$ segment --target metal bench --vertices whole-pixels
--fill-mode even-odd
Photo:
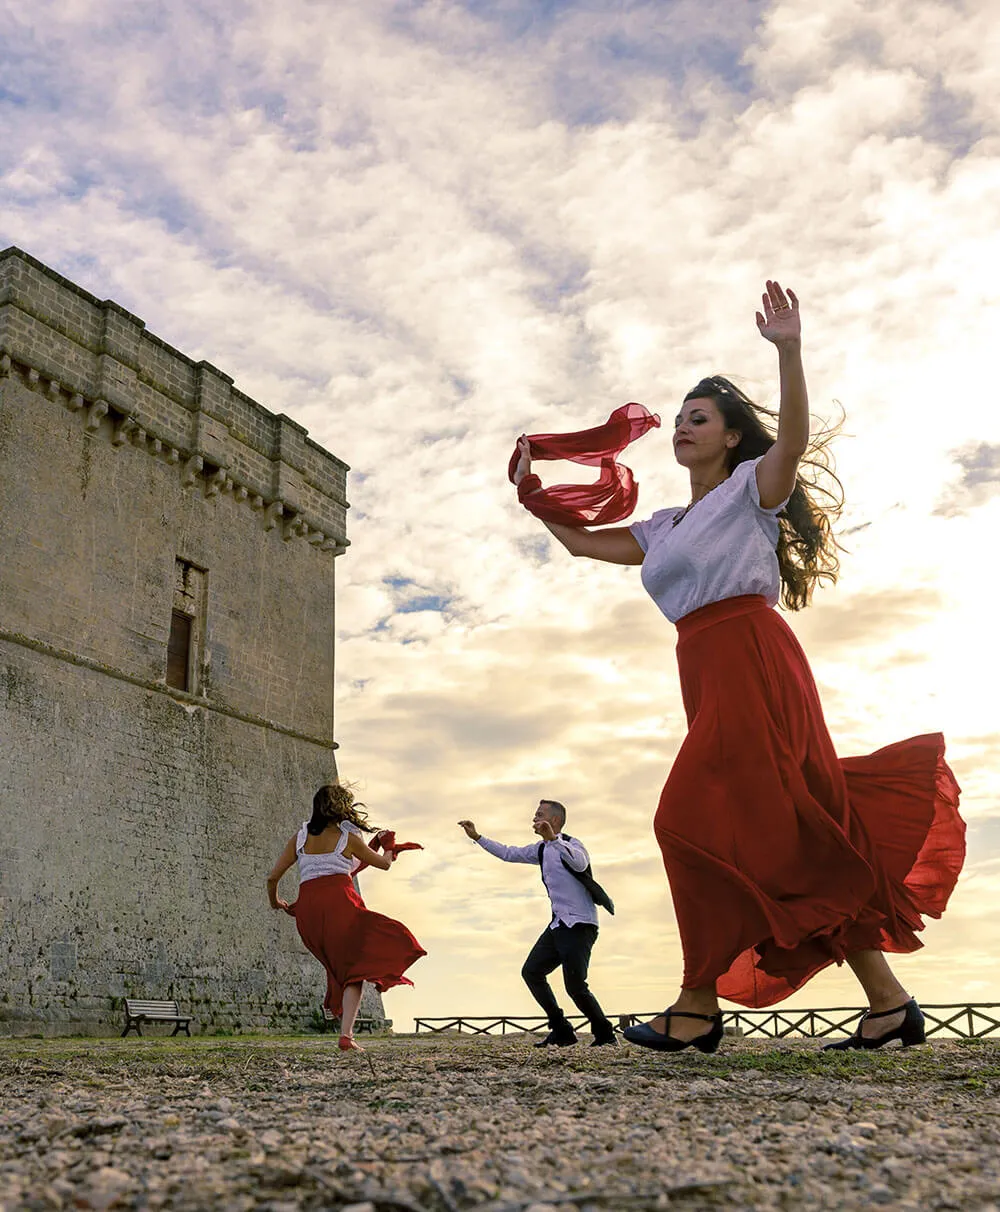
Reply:
[[[189,1016],[181,1015],[176,1001],[160,1001],[125,999],[124,1004],[126,1016],[126,1024],[121,1036],[126,1037],[133,1028],[140,1037],[142,1034],[140,1025],[144,1022],[173,1022],[175,1026],[171,1036],[175,1036],[182,1030],[190,1038],[189,1024],[191,1020]]]

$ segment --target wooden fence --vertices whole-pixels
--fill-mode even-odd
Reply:
[[[852,1033],[864,1011],[857,1008],[838,1007],[823,1009],[728,1010],[724,1012],[724,1026],[745,1037],[782,1038],[796,1036],[817,1038]],[[920,1005],[925,1017],[927,1035],[948,1039],[1000,1038],[1000,1003],[956,1005]],[[449,1031],[485,1035],[516,1033],[540,1034],[548,1030],[546,1019],[540,1016],[468,1016],[416,1018],[415,1032],[441,1033]],[[644,1014],[618,1014],[619,1028],[654,1017],[658,1010]],[[567,1015],[574,1028],[587,1027],[587,1020],[580,1015]]]

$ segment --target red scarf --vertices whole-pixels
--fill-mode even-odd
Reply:
[[[526,509],[541,520],[573,526],[600,525],[621,521],[629,516],[635,508],[638,488],[630,468],[617,462],[615,456],[633,441],[660,424],[660,416],[650,413],[643,405],[632,402],[615,409],[605,424],[591,429],[568,434],[529,435],[530,452],[533,459],[563,459],[582,464],[601,467],[598,481],[588,485],[566,484],[543,488],[539,477],[532,473],[524,477],[518,487],[518,498]],[[509,465],[508,475],[512,483],[519,456],[516,446]]]
[[[419,844],[411,842],[396,843],[395,838],[395,832],[390,830],[381,830],[373,839],[370,844],[370,848],[376,851],[380,849],[387,854],[391,852],[395,856],[404,851],[424,848]],[[360,866],[352,874],[357,875],[370,865],[366,862],[362,862]]]

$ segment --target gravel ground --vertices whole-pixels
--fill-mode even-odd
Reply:
[[[0,1040],[0,1211],[73,1208],[268,1210],[347,1209],[357,1212],[605,1212],[617,1209],[953,1209],[1000,1210],[1000,1041],[946,1042],[885,1054],[820,1055],[814,1042],[728,1041],[714,1058],[688,1052],[670,1058],[628,1047],[532,1050],[530,1038],[421,1035],[372,1039],[365,1054],[339,1055],[334,1037],[89,1040]]]

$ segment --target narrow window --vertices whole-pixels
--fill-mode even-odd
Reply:
[[[172,611],[167,656],[167,685],[185,691],[189,690],[189,668],[191,661],[192,620],[190,616],[176,609]]]
[[[166,685],[191,694],[202,693],[202,675],[204,660],[204,640],[206,629],[207,587],[207,571],[179,557],[175,562],[175,571],[172,608],[167,648]]]

